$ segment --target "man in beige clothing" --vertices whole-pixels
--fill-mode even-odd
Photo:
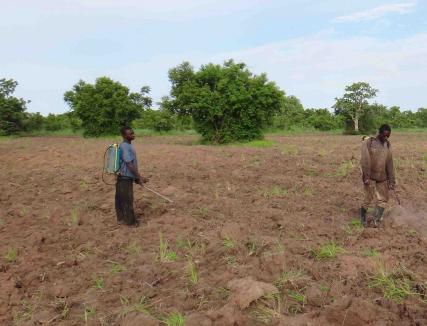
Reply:
[[[369,206],[376,198],[376,205],[373,220],[375,228],[381,220],[387,203],[389,198],[389,190],[394,190],[395,184],[393,161],[390,142],[388,140],[391,134],[391,129],[389,125],[385,124],[380,127],[377,137],[370,137],[364,140],[362,144],[361,158],[362,180],[363,178],[365,197],[360,212],[361,223],[366,227],[366,214]]]

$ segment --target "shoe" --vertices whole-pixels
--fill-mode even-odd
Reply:
[[[379,207],[377,206],[375,210],[375,213],[373,219],[374,227],[378,227],[380,222],[382,221],[383,215],[385,209],[383,207]]]
[[[367,224],[366,221],[366,216],[367,212],[366,208],[362,207],[360,209],[360,219],[361,223],[365,228]]]

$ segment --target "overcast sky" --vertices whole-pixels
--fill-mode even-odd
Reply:
[[[427,106],[427,0],[407,1],[362,0],[356,1],[320,0],[159,0],[155,1],[133,0],[0,0],[0,78],[13,78],[19,82],[17,95],[30,100],[29,111],[45,114],[66,112],[68,108],[63,99],[63,93],[68,90],[80,79],[90,82],[101,76],[108,76],[125,84],[135,92],[144,84],[152,87],[151,96],[157,101],[169,92],[168,69],[186,60],[198,68],[201,64],[211,62],[220,63],[229,58],[245,62],[254,73],[266,72],[287,94],[298,96],[305,107],[332,107],[335,97],[341,96],[346,85],[358,81],[366,81],[380,90],[377,101],[389,106],[398,105],[405,109],[415,109]]]

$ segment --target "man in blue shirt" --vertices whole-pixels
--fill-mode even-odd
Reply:
[[[141,185],[149,180],[140,175],[138,171],[138,164],[135,149],[131,142],[136,138],[132,129],[128,127],[123,127],[121,130],[121,134],[123,138],[123,142],[119,145],[120,151],[120,165],[119,174],[117,178],[116,186],[115,205],[118,224],[125,224],[135,226],[139,225],[135,217],[133,205],[133,184],[134,182]]]

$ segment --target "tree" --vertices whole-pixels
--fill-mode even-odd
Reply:
[[[18,84],[17,82],[11,79],[6,79],[2,78],[4,79],[0,79],[0,135],[9,135],[17,133],[23,131],[25,128],[26,108],[26,104],[30,102],[19,98],[12,96]]]
[[[285,97],[280,110],[276,115],[274,119],[274,127],[281,129],[290,129],[293,127],[304,127],[304,108],[299,99],[292,95]]]
[[[418,127],[427,128],[427,108],[419,108],[417,112],[416,113],[417,121],[417,125]]]
[[[351,119],[352,124],[354,132],[359,132],[359,122],[361,117],[366,113],[369,108],[369,100],[375,97],[378,91],[378,90],[371,87],[368,83],[364,82],[358,82],[348,86],[345,89],[345,94],[340,98],[336,98],[336,102],[334,106],[336,114],[341,114]]]
[[[26,116],[24,124],[26,129],[24,130],[32,132],[30,131],[42,130],[44,127],[45,118],[38,112],[34,113],[27,113]]]
[[[273,82],[269,82],[265,74],[253,75],[246,67],[245,63],[236,63],[232,59],[219,66],[211,63],[202,66],[197,72],[187,61],[169,71],[169,78],[172,84],[170,97],[163,100],[162,106],[179,115],[192,115],[196,131],[200,133],[205,140],[217,143],[225,143],[235,141],[245,141],[263,138],[263,128],[270,124],[275,113],[279,112],[284,100],[284,93]]]
[[[337,129],[340,127],[341,121],[338,117],[334,115],[327,109],[305,109],[304,114],[305,126],[310,126],[321,131],[325,131]]]
[[[93,85],[85,82],[81,80],[73,86],[73,90],[67,91],[64,95],[64,99],[70,106],[72,110],[81,121],[81,125],[84,131],[84,136],[99,136],[103,134],[116,134],[122,126],[131,125],[132,121],[139,117],[141,112],[147,105],[151,105],[151,98],[147,95],[150,90],[149,87],[142,87],[140,93],[131,93],[127,87],[107,77],[99,77]]]

